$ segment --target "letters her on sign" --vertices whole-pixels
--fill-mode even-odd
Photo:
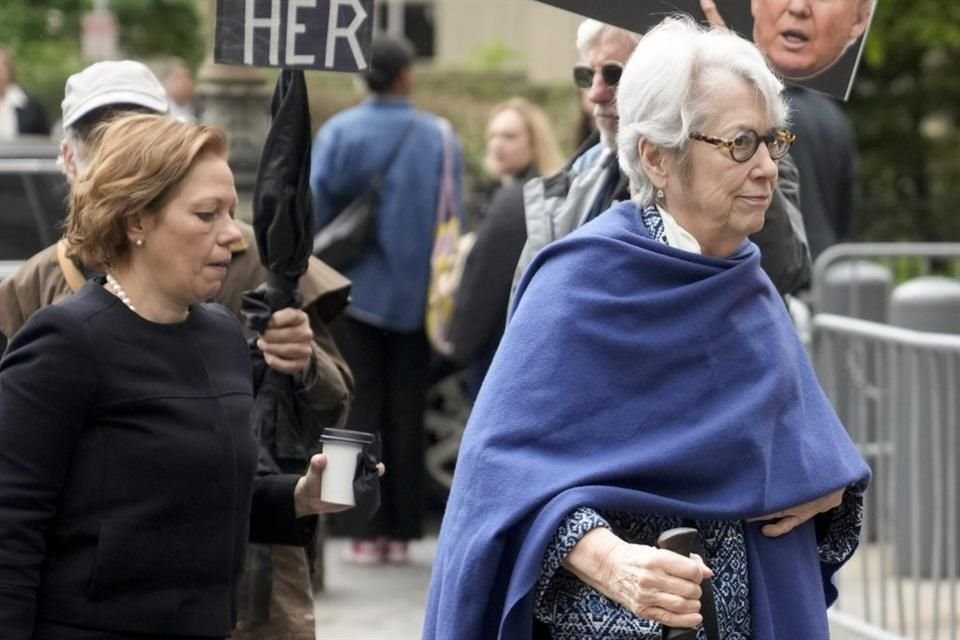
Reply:
[[[367,68],[373,25],[373,0],[217,0],[214,60],[218,63],[254,66],[262,66],[358,72]]]

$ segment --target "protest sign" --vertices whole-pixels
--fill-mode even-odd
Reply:
[[[214,62],[225,64],[357,72],[367,68],[373,27],[373,0],[217,0],[214,52]]]
[[[877,0],[834,0],[830,2],[818,0],[665,0],[613,1],[609,0],[540,0],[538,1],[641,34],[671,13],[686,13],[701,21],[706,21],[704,7],[711,7],[729,28],[746,38],[752,39],[767,56],[775,70],[789,83],[814,89],[846,100],[850,92]]]

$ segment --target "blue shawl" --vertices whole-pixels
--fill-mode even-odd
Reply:
[[[531,636],[534,589],[546,547],[561,521],[578,506],[696,519],[743,520],[789,508],[869,478],[869,471],[820,388],[780,297],[760,266],[759,249],[747,241],[727,260],[695,255],[651,240],[635,205],[626,201],[539,253],[521,280],[514,312],[466,427],[440,536],[431,583],[423,638],[522,640]],[[829,580],[838,567],[819,563],[813,519],[781,538],[764,538],[757,524],[745,524],[753,634],[757,640],[827,638],[826,607],[837,595]]]

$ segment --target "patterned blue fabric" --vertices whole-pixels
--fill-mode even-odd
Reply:
[[[743,529],[739,522],[699,520],[691,524],[679,518],[640,515],[622,512],[600,512],[587,508],[577,508],[560,526],[547,548],[536,590],[536,618],[550,626],[552,640],[576,640],[602,637],[607,639],[658,640],[662,637],[660,624],[636,616],[587,585],[560,566],[563,559],[585,534],[596,527],[607,528],[629,543],[653,546],[662,532],[678,526],[693,526],[699,530],[704,543],[705,561],[715,572],[713,583],[720,636],[726,640],[745,640],[751,638],[749,599],[749,585]],[[840,507],[830,512],[828,530],[818,545],[821,561],[842,564],[854,553],[862,520],[862,487],[851,487]],[[701,628],[698,639],[705,639]]]
[[[662,217],[655,205],[648,205],[642,209],[640,214],[644,225],[651,237],[653,239],[664,244],[668,244]]]
[[[747,241],[727,259],[691,254],[652,240],[634,203],[625,201],[539,253],[521,279],[513,315],[465,430],[436,554],[424,625],[424,638],[525,640],[531,636],[537,585],[548,545],[569,513],[585,505],[603,513],[657,514],[669,518],[739,522],[795,506],[869,478],[869,471],[820,388],[781,299],[761,269],[757,248]],[[753,640],[818,640],[828,638],[826,608],[837,596],[830,580],[839,565],[820,562],[816,522],[810,521],[776,539],[763,537],[758,523],[741,524],[749,585],[750,630]],[[720,548],[730,544],[723,533],[711,537]]]

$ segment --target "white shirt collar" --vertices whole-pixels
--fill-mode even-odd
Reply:
[[[658,205],[656,205],[661,216],[668,245],[693,253],[702,254],[702,250],[698,241],[687,231],[682,227],[670,213]]]
[[[0,140],[9,140],[17,137],[18,133],[18,123],[16,113],[16,109],[24,107],[27,103],[27,96],[20,87],[14,84],[8,86],[3,97],[0,100]]]
[[[8,103],[14,108],[22,108],[26,106],[28,102],[27,96],[23,90],[16,84],[8,85],[2,101]]]

